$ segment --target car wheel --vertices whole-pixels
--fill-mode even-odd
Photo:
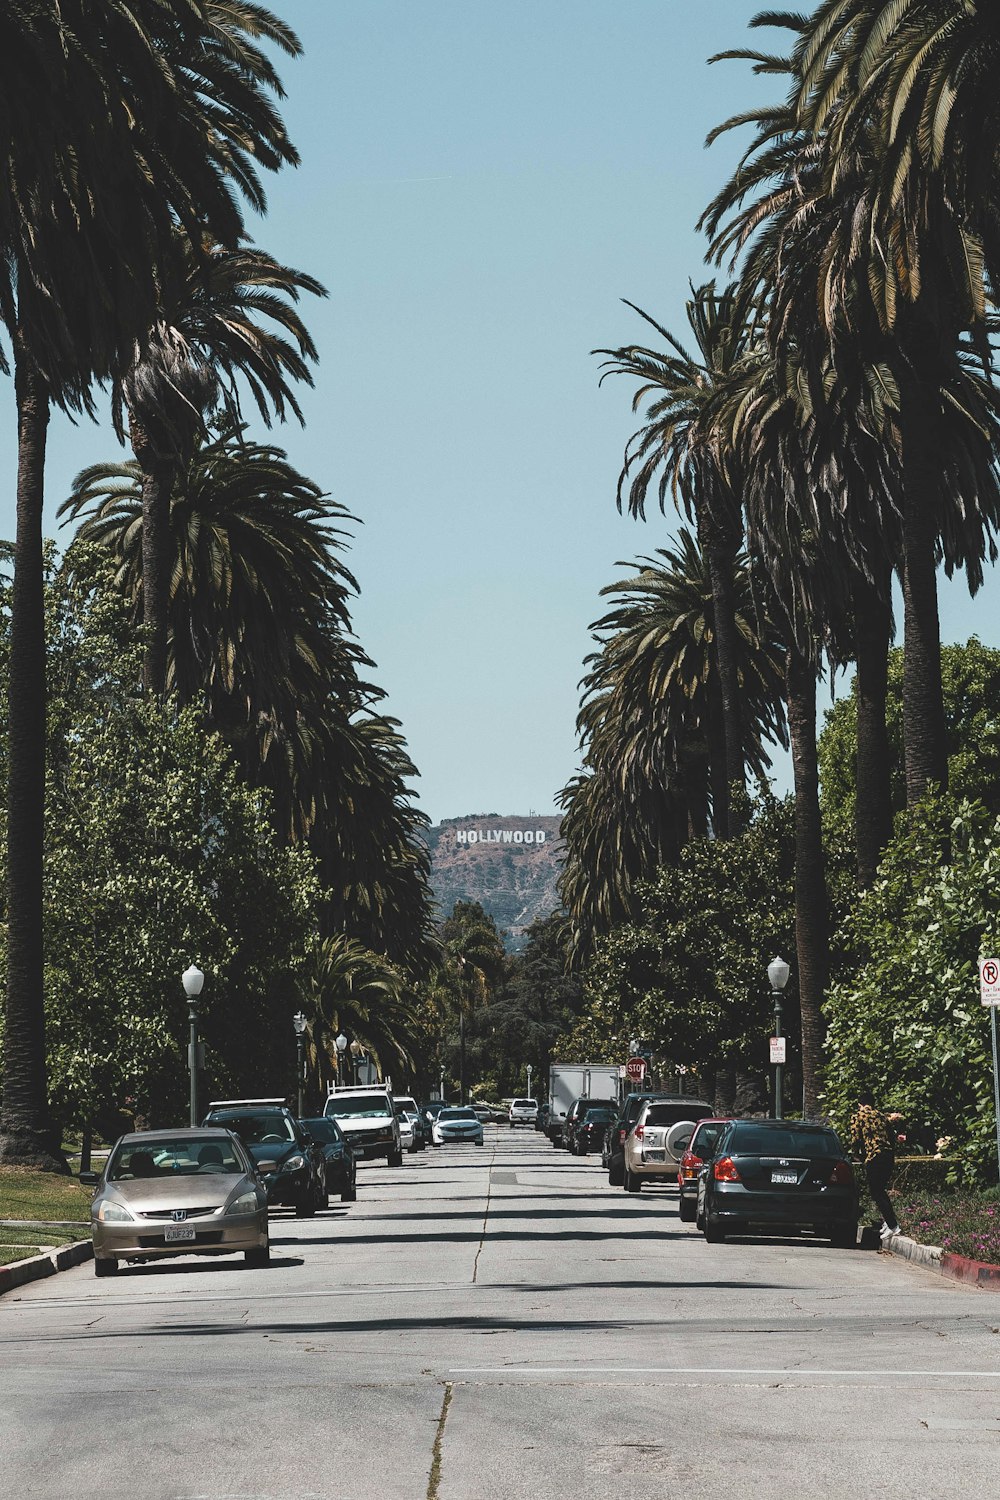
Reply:
[[[623,1185],[626,1192],[633,1193],[637,1193],[641,1191],[641,1178],[632,1172],[626,1167],[624,1171],[623,1180]]]
[[[397,1150],[388,1152],[387,1161],[387,1165],[391,1168],[399,1168],[402,1164],[402,1154],[401,1150]]]
[[[341,1192],[340,1197],[342,1202],[352,1202],[356,1201],[357,1195],[356,1186],[353,1184]]]
[[[679,1201],[679,1217],[682,1222],[694,1222],[696,1215],[696,1202],[691,1199],[686,1199],[682,1197]]]
[[[270,1264],[270,1248],[269,1244],[261,1248],[250,1249],[245,1252],[245,1262],[248,1267],[263,1267]]]
[[[726,1230],[717,1222],[707,1218],[704,1223],[703,1230],[704,1236],[707,1243],[714,1244],[723,1243],[726,1238]]]
[[[608,1172],[608,1177],[609,1185],[613,1187],[622,1187],[624,1180],[624,1170],[622,1167],[610,1166]]]
[[[99,1278],[115,1275],[118,1270],[118,1261],[114,1258],[99,1258],[95,1257],[94,1264],[94,1268],[95,1276]]]
[[[297,1200],[294,1206],[295,1217],[300,1219],[314,1217],[316,1210],[316,1201],[314,1195],[308,1195]]]
[[[852,1222],[845,1224],[837,1224],[830,1227],[830,1236],[832,1247],[839,1249],[852,1250],[857,1247],[858,1229],[857,1223]]]

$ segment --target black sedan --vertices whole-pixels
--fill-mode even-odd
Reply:
[[[596,1104],[587,1107],[585,1111],[577,1116],[571,1128],[568,1148],[571,1154],[585,1155],[599,1147],[608,1128],[616,1117],[616,1112],[609,1104]]]
[[[713,1156],[700,1171],[696,1217],[708,1243],[721,1243],[728,1235],[810,1228],[842,1249],[856,1246],[859,1208],[858,1185],[839,1136],[828,1126],[795,1121],[771,1120],[735,1120],[720,1133]]]
[[[313,1216],[318,1209],[325,1208],[327,1199],[323,1155],[319,1146],[307,1139],[290,1110],[276,1100],[240,1101],[217,1101],[211,1105],[203,1123],[231,1130],[240,1140],[253,1158],[266,1188],[269,1206],[291,1206],[299,1218]]]
[[[300,1119],[299,1124],[305,1134],[320,1146],[324,1159],[327,1195],[338,1193],[342,1202],[354,1202],[357,1196],[356,1187],[356,1158],[337,1121],[330,1117]]]

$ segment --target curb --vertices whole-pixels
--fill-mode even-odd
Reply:
[[[45,1278],[93,1258],[93,1248],[91,1239],[75,1242],[29,1258],[0,1267],[0,1295],[32,1281]]]
[[[944,1250],[940,1247],[924,1245],[898,1233],[890,1239],[886,1247],[891,1254],[897,1255],[951,1279],[985,1290],[1000,1291],[1000,1266],[984,1263]]]

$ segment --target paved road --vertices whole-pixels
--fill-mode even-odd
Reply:
[[[750,1500],[910,1495],[939,1500],[994,1495],[1000,1452],[1000,1296],[963,1288],[875,1253],[839,1252],[806,1241],[734,1242],[711,1248],[677,1217],[675,1198],[659,1190],[633,1196],[609,1189],[595,1159],[571,1160],[534,1133],[489,1130],[485,1149],[450,1147],[361,1170],[357,1203],[306,1222],[275,1216],[276,1264],[259,1272],[228,1261],[137,1268],[98,1284],[89,1265],[0,1298],[0,1493],[15,1500],[79,1500],[118,1494],[161,1500],[517,1500],[529,1495],[582,1500],[746,1497]]]

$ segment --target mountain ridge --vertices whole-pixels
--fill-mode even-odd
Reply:
[[[508,951],[517,951],[524,945],[528,926],[560,907],[557,883],[562,868],[564,852],[559,816],[528,814],[501,815],[492,812],[445,819],[424,833],[431,855],[430,884],[443,917],[448,915],[457,901],[478,901],[497,923]]]

